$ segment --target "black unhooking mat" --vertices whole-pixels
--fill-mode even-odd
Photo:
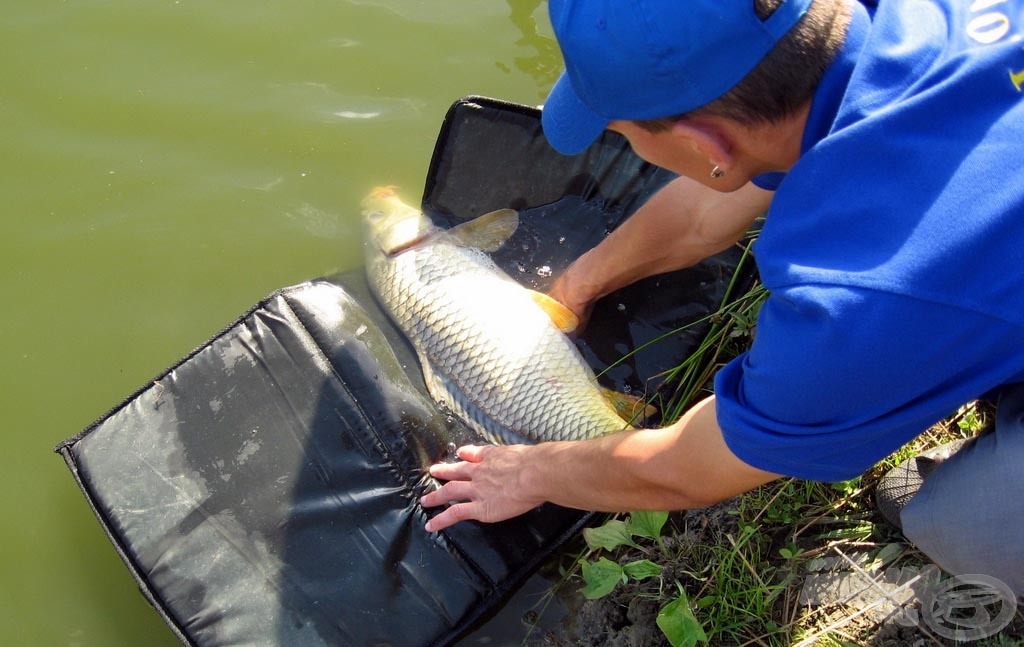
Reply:
[[[185,645],[244,645],[440,645],[453,643],[496,607],[590,517],[587,513],[545,505],[519,518],[492,525],[464,523],[435,535],[422,530],[429,514],[417,502],[426,488],[435,487],[424,467],[450,456],[453,446],[475,439],[472,432],[435,406],[425,391],[414,355],[368,294],[361,273],[311,281],[273,293],[204,345],[147,384],[91,426],[57,448],[141,590]],[[423,206],[432,216],[445,223],[509,206],[522,211],[521,231],[495,256],[511,275],[542,290],[564,266],[607,233],[672,176],[635,158],[622,138],[609,133],[582,156],[564,157],[547,147],[534,109],[471,96],[455,103],[445,118],[427,177]],[[606,298],[597,308],[579,347],[598,371],[650,339],[706,315],[717,307],[740,256],[732,250],[689,270],[651,279]],[[689,330],[642,351],[601,376],[607,386],[635,389],[686,356],[700,339],[700,330]]]

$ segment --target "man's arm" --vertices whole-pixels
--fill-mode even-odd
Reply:
[[[585,253],[566,269],[551,288],[550,295],[580,315],[584,315],[595,300],[642,278],[689,266],[725,249],[740,239],[748,230],[756,217],[767,210],[773,194],[750,184],[732,193],[720,193],[682,175],[665,186],[597,246]]]
[[[534,445],[464,447],[457,450],[462,462],[433,465],[430,474],[448,483],[421,498],[424,507],[452,504],[428,523],[427,529],[434,532],[466,519],[494,522],[517,516],[546,501],[578,509],[612,512],[639,510],[673,510],[707,506],[779,477],[743,463],[727,448],[716,420],[714,396],[693,407],[676,423],[663,429],[646,429],[616,433],[585,441],[551,442]]]

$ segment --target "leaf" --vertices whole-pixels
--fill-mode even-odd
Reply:
[[[718,595],[707,595],[700,598],[695,602],[695,606],[699,609],[702,609],[710,606],[718,602]]]
[[[582,570],[582,576],[586,585],[580,592],[588,599],[598,599],[610,593],[619,582],[625,581],[625,576],[622,567],[618,564],[603,557],[596,562],[581,560]]]
[[[637,511],[630,514],[629,532],[633,535],[657,539],[661,536],[661,531],[668,518],[668,512],[662,511]]]
[[[693,614],[689,606],[685,592],[681,590],[679,596],[662,608],[657,617],[656,623],[673,647],[693,647],[699,642],[707,643],[707,637],[702,627]]]
[[[872,566],[878,569],[883,568],[904,554],[905,549],[903,544],[897,543],[889,543],[882,547],[874,556],[872,562]]]
[[[635,580],[641,580],[646,578],[660,575],[662,570],[661,566],[647,559],[643,559],[631,562],[623,566],[623,572],[629,577]]]
[[[584,528],[583,533],[587,545],[592,549],[597,549],[601,548],[611,551],[623,545],[635,546],[630,531],[625,522],[618,520],[612,520],[597,528]]]

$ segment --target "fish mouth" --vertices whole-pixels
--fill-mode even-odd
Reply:
[[[394,186],[378,186],[372,190],[362,203],[365,228],[367,238],[382,254],[386,258],[392,258],[408,250],[428,242],[437,229],[421,211],[401,201]]]
[[[413,239],[409,240],[398,245],[388,250],[382,250],[387,258],[393,258],[419,245],[428,239],[431,235],[425,234]]]
[[[373,188],[370,192],[368,197],[372,199],[389,199],[397,196],[397,185],[381,185]]]

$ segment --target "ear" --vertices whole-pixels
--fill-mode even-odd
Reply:
[[[732,130],[719,118],[699,116],[693,116],[677,120],[673,124],[671,129],[674,136],[686,139],[694,150],[707,159],[710,166],[717,166],[726,171],[733,166],[734,159],[735,141]]]

